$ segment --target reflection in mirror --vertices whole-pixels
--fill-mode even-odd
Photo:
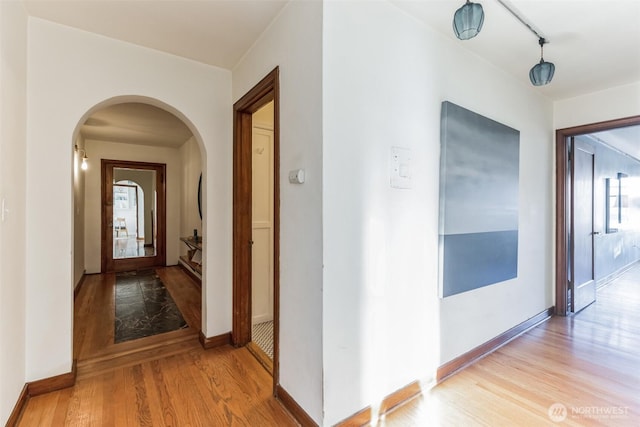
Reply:
[[[117,259],[156,256],[156,251],[156,197],[156,172],[152,170],[114,168],[113,199],[113,258]]]
[[[605,181],[606,185],[605,189],[606,193],[606,233],[614,233],[630,227],[629,214],[629,200],[630,198],[629,191],[628,175],[623,173],[618,173],[616,178],[607,178]]]

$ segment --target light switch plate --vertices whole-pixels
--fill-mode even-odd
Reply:
[[[391,154],[390,183],[392,188],[407,189],[411,188],[412,182],[411,150],[407,148],[395,147],[391,147]]]

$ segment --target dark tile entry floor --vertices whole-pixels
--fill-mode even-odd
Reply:
[[[187,327],[187,324],[170,294],[153,269],[116,273],[115,300],[115,343],[127,341],[172,331]]]

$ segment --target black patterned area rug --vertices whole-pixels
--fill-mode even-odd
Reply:
[[[153,269],[116,273],[115,296],[115,343],[119,343],[172,331],[188,327],[181,313],[164,284]]]

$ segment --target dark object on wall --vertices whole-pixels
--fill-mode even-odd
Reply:
[[[202,221],[202,173],[201,173],[199,178],[198,189],[197,202],[198,200],[198,209],[200,218]]]
[[[518,257],[519,142],[519,131],[499,123],[449,102],[443,102],[441,116],[440,205],[439,230],[440,280],[442,297],[446,297],[517,277]]]

